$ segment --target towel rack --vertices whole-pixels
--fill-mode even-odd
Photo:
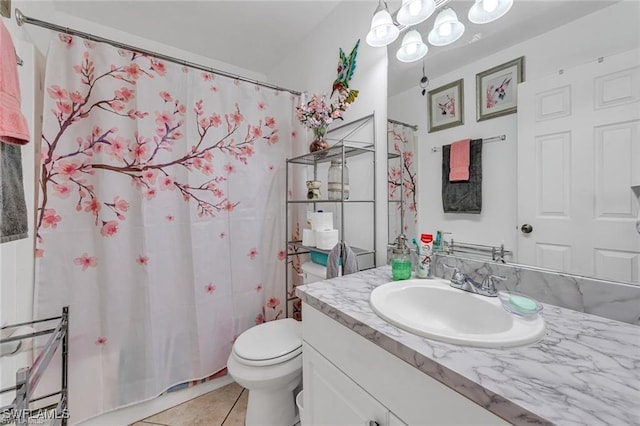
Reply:
[[[482,139],[483,143],[487,143],[506,140],[506,135],[501,135]],[[435,152],[440,151],[442,150],[442,146],[438,147],[433,147],[431,148],[431,152]]]
[[[58,321],[55,327],[15,337],[0,339],[0,344],[50,334],[46,344],[33,363],[31,367],[25,367],[18,370],[16,374],[16,386],[0,389],[0,394],[15,391],[16,397],[10,405],[0,408],[0,424],[15,424],[20,426],[47,420],[51,426],[67,425],[69,415],[68,406],[68,339],[69,309],[65,305],[60,316],[5,326],[1,329],[14,328],[19,326],[39,324],[56,320]],[[45,370],[59,347],[61,347],[62,368],[61,375],[61,387],[59,391],[33,398],[34,392]],[[30,404],[53,397],[59,395],[58,401],[41,408],[31,409]]]
[[[446,254],[464,253],[469,254],[484,255],[488,256],[490,254],[493,261],[497,262],[506,263],[505,258],[506,256],[510,256],[514,253],[510,250],[505,249],[504,244],[497,246],[460,242],[454,241],[453,238],[449,242],[444,241],[445,245],[442,251]]]

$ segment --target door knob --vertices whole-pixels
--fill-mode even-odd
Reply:
[[[522,232],[526,234],[530,233],[533,231],[533,227],[529,224],[523,224],[520,229],[521,231]]]

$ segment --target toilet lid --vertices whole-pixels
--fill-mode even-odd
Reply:
[[[296,356],[301,352],[302,340],[301,322],[289,318],[285,319],[267,322],[247,330],[240,335],[236,340],[233,346],[233,352],[240,361],[252,365],[267,365],[281,363]]]

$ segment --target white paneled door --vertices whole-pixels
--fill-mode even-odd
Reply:
[[[640,282],[640,236],[634,228],[639,206],[630,186],[640,181],[640,64],[638,52],[634,51],[575,67],[554,76],[519,84],[518,96],[518,262],[578,274],[619,281]]]

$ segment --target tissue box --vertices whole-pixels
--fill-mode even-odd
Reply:
[[[325,266],[327,265],[328,257],[328,253],[319,252],[317,251],[311,250],[310,253],[310,257],[312,262],[320,265]],[[340,267],[342,264],[342,258],[339,258],[339,262],[338,263]]]

